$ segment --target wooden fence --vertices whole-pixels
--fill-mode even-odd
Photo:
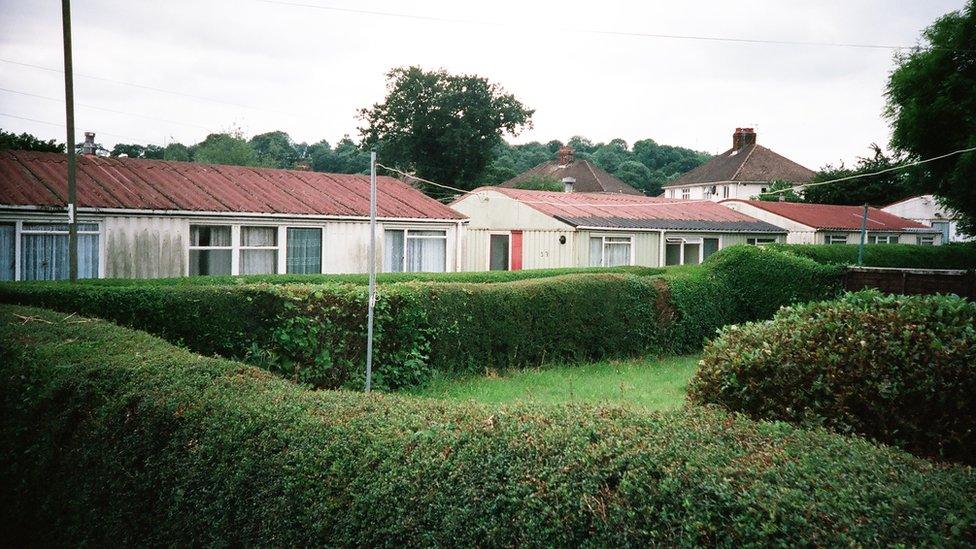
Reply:
[[[875,288],[887,293],[900,294],[945,294],[950,293],[976,300],[976,270],[949,270],[915,269],[861,267],[850,267],[846,273],[844,281],[845,289],[853,291],[868,288]]]

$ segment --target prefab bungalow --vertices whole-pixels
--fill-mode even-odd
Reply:
[[[149,278],[217,274],[330,273],[367,272],[368,265],[369,221],[369,177],[315,172],[80,155],[77,160],[79,277]],[[66,279],[68,250],[66,201],[67,171],[65,154],[0,150],[0,280]],[[383,271],[457,271],[463,216],[394,178],[377,177],[377,268]]]
[[[756,244],[785,241],[786,231],[770,223],[757,220],[710,201],[682,201],[622,194],[533,191],[498,187],[482,187],[456,200],[451,206],[469,220],[466,231],[462,263],[464,270],[511,270],[545,268],[630,265],[655,266],[699,263],[717,250],[735,244]]]
[[[720,204],[740,212],[782,227],[789,231],[787,242],[805,244],[859,244],[864,210],[863,206],[830,205],[750,200],[723,200]],[[941,231],[875,208],[868,208],[866,227],[866,243],[873,244],[899,243],[904,244],[941,245]]]
[[[934,195],[919,195],[902,200],[881,208],[881,210],[922,224],[939,230],[941,234],[941,243],[974,241],[976,237],[962,233],[958,230],[959,214],[942,206]]]

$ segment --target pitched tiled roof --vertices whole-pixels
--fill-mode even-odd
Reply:
[[[471,192],[496,191],[570,225],[580,227],[629,228],[655,229],[771,232],[786,233],[783,229],[732,210],[712,201],[685,201],[654,197],[598,193],[568,193],[526,190],[492,187],[483,187]]]
[[[815,229],[860,230],[863,216],[863,206],[854,206],[761,201],[751,200],[729,199],[719,203],[744,203],[797,222]],[[876,208],[868,208],[867,231],[896,231],[917,230],[928,231],[933,229],[920,223],[900,217]]]
[[[724,182],[728,181],[739,182],[766,182],[776,180],[783,180],[795,183],[808,182],[816,173],[758,144],[751,144],[738,149],[731,149],[713,157],[707,162],[669,182],[667,186]]]
[[[77,192],[79,207],[86,208],[287,214],[361,217],[369,215],[369,176],[152,160],[79,155],[77,159]],[[0,151],[0,205],[51,207],[65,207],[67,192],[67,158],[65,154],[24,151]],[[377,211],[380,218],[403,218],[460,219],[461,215],[410,186],[393,178],[382,176],[377,178]]]
[[[540,178],[553,179],[558,182],[567,177],[575,178],[574,191],[579,192],[612,193],[635,195],[642,195],[641,191],[633,187],[587,160],[575,160],[565,165],[560,165],[555,159],[538,165],[531,169],[503,183],[498,186],[511,188],[522,182]]]

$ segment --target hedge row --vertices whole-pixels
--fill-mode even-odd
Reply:
[[[620,274],[573,275],[495,284],[426,283],[416,282],[382,286],[378,295],[375,334],[375,380],[377,387],[391,389],[425,383],[436,370],[449,375],[538,365],[545,361],[593,360],[660,353],[699,351],[703,341],[725,324],[770,317],[781,304],[833,297],[839,292],[839,268],[756,247],[733,247],[714,255],[703,267],[669,270],[665,275],[648,277]],[[358,285],[126,286],[21,284],[0,285],[0,301],[41,306],[100,317],[159,335],[201,353],[235,357],[319,387],[361,387],[366,341],[367,288]]]
[[[825,426],[844,433],[856,433],[905,448],[915,454],[976,464],[976,304],[955,296],[886,296],[874,290],[848,294],[840,300],[782,308],[771,321],[728,327],[706,347],[701,366],[689,386],[689,397],[693,402],[718,404],[757,418],[774,419]]]
[[[771,545],[786,546],[967,545],[976,541],[976,475],[971,468],[939,466],[863,440],[702,409],[653,414],[618,408],[519,406],[504,409],[378,394],[308,390],[239,363],[194,355],[141,332],[44,310],[0,306],[0,499],[0,528],[12,546],[524,546]]]
[[[864,266],[876,267],[918,268],[929,269],[976,269],[976,242],[971,243],[955,243],[939,246],[922,246],[906,244],[866,244],[864,248]],[[770,244],[771,248],[809,258],[824,264],[857,265],[859,246],[852,245]]]
[[[639,276],[648,276],[661,273],[665,269],[639,266],[621,266],[619,267],[600,267],[533,269],[513,271],[491,271],[436,273],[377,273],[377,284],[387,284],[405,282],[447,282],[470,283],[493,283],[560,276],[571,274],[589,274],[612,273],[631,274]],[[224,276],[220,275],[150,279],[117,278],[113,279],[86,279],[79,282],[85,285],[129,286],[170,286],[278,284],[368,284],[368,274],[354,273],[352,274],[293,274]],[[65,281],[41,283],[53,285],[68,285]]]

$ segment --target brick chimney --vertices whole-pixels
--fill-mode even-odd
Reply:
[[[97,147],[95,143],[95,132],[85,132],[85,140],[82,146],[82,155],[95,155],[97,151]]]
[[[736,128],[736,129],[733,135],[733,150],[738,150],[746,146],[756,144],[756,133],[753,128]]]
[[[572,147],[567,146],[563,146],[558,150],[557,155],[557,165],[564,166],[570,164],[574,161],[574,151]]]

